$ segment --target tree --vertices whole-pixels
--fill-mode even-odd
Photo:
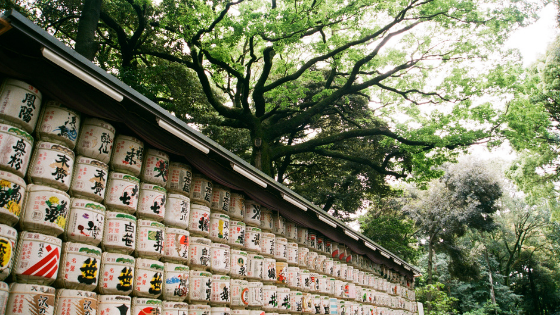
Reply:
[[[457,238],[464,235],[469,228],[481,231],[491,231],[496,227],[492,214],[498,210],[497,202],[502,194],[500,178],[488,167],[482,163],[471,158],[463,160],[460,164],[447,164],[444,175],[441,179],[432,181],[426,191],[417,191],[417,197],[404,207],[404,211],[414,220],[417,227],[426,239],[428,252],[427,279],[428,284],[433,284],[433,253],[438,249],[448,254],[453,263],[449,265],[450,273],[454,276],[466,279],[478,276],[478,271],[475,264],[465,257],[466,248],[459,246]]]
[[[367,0],[340,2],[309,0],[276,3],[272,7],[269,1],[184,1],[164,0],[159,5],[137,0],[112,0],[103,2],[97,32],[98,51],[95,61],[107,70],[116,71],[125,82],[141,91],[146,90],[165,107],[177,109],[178,117],[196,122],[211,135],[217,135],[225,146],[233,145],[257,167],[297,190],[301,183],[327,184],[320,179],[325,170],[301,172],[302,167],[324,160],[334,160],[340,165],[337,185],[339,190],[322,198],[305,195],[328,210],[353,212],[360,202],[339,202],[345,187],[358,187],[361,182],[372,186],[354,195],[361,198],[378,187],[384,190],[385,176],[402,178],[413,172],[425,181],[438,175],[431,167],[454,157],[455,150],[492,136],[496,129],[486,127],[497,122],[497,111],[488,103],[472,107],[472,99],[485,93],[500,92],[494,85],[501,81],[494,70],[471,72],[475,62],[480,62],[501,43],[509,31],[524,23],[532,8],[518,3],[484,6],[470,0],[437,0],[381,3]],[[191,70],[196,77],[195,87],[206,97],[204,117],[194,117],[176,105],[177,100],[161,96],[176,88],[166,83],[161,94],[150,87],[150,80],[170,62],[181,65]],[[72,45],[75,39],[75,27],[72,21],[80,17],[80,7],[70,0],[62,1],[42,0],[33,5],[44,9],[38,19],[44,27],[63,37]],[[215,128],[225,127],[243,131],[229,138]],[[363,166],[358,174],[353,171],[355,165]]]

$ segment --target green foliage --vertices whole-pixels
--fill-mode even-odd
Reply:
[[[445,285],[439,282],[434,283],[436,284],[430,284],[416,289],[416,295],[417,301],[424,303],[425,314],[432,315],[441,315],[458,314],[458,313],[454,306],[458,301],[458,299],[454,297],[449,297],[445,291]]]

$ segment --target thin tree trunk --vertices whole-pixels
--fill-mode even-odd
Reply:
[[[428,251],[429,249],[428,258],[428,274],[427,285],[431,285],[433,281],[432,277],[433,277],[432,271],[433,267],[433,249],[432,238],[430,238],[428,245]],[[430,314],[431,310],[431,294],[428,290],[427,299],[427,314]]]
[[[488,272],[490,287],[490,293],[492,304],[496,304],[495,292],[494,289],[492,271],[488,255],[487,248],[485,247],[484,255],[488,268]],[[497,314],[497,310],[495,310],[496,315]]]
[[[531,292],[531,293],[533,297],[534,305],[536,309],[538,314],[543,314],[540,307],[539,298],[534,281],[532,273],[532,268],[529,266],[527,266],[528,272],[528,277],[530,282]]]
[[[85,0],[78,26],[78,33],[77,33],[75,50],[92,62],[98,50],[98,45],[95,39],[95,34],[100,16],[102,0]]]

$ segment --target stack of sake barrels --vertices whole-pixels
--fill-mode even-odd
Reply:
[[[388,314],[403,315],[416,313],[413,285],[404,278],[314,231],[287,220],[277,212],[213,182],[186,164],[170,160],[168,153],[146,146],[138,137],[121,133],[108,121],[87,117],[56,102],[42,102],[40,93],[36,88],[18,80],[6,79],[0,89],[0,189],[0,291],[0,314],[62,315],[81,314],[121,315],[166,314],[211,315],[343,314],[360,315]]]

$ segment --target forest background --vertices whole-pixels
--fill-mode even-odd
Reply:
[[[556,39],[542,58],[525,69],[519,53],[503,45],[514,31],[535,21],[537,11],[549,2],[474,0],[348,0],[264,0],[164,0],[156,2],[149,0],[2,0],[0,9],[16,9],[56,37],[195,128],[335,216],[351,222],[359,214],[359,229],[374,241],[425,271],[416,281],[417,295],[429,314],[560,314],[560,212],[558,203],[560,91],[560,40]],[[517,152],[515,161],[485,161],[465,155],[472,146],[485,146],[491,149],[507,145]]]

